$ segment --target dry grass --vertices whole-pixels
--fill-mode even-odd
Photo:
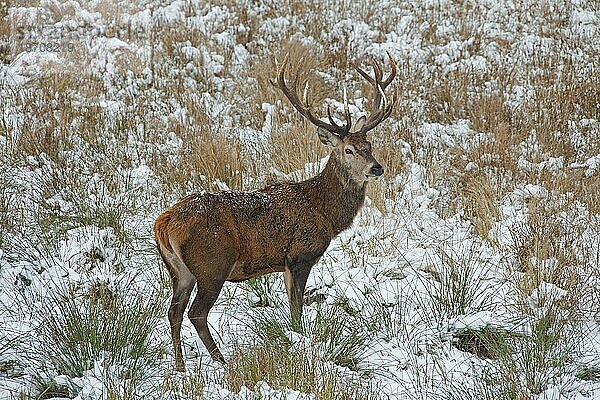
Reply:
[[[198,365],[195,370],[188,375],[182,376],[180,374],[172,373],[168,373],[164,378],[163,385],[161,388],[161,398],[174,400],[190,398],[202,398],[207,380],[204,375],[200,365]]]
[[[72,145],[73,138],[70,134],[70,125],[73,120],[81,116],[81,111],[73,102],[73,94],[75,89],[84,90],[87,96],[94,96],[93,88],[94,84],[88,86],[86,81],[67,73],[49,74],[34,82],[28,90],[17,94],[14,99],[15,103],[28,118],[24,119],[20,127],[21,133],[18,138],[19,142],[16,148],[22,156],[27,155],[38,156],[42,153],[57,163],[62,157],[62,152]],[[99,116],[96,109],[92,109],[81,119],[94,126],[105,123],[98,120]]]
[[[562,289],[566,290],[566,295],[560,302],[560,307],[566,309],[575,321],[580,314],[583,302],[592,289],[587,282],[588,271],[593,269],[593,260],[589,259],[587,254],[581,254],[581,250],[576,250],[576,246],[586,228],[582,223],[575,223],[565,220],[565,216],[577,211],[568,203],[557,209],[549,205],[559,201],[551,202],[536,200],[529,203],[529,220],[519,228],[515,228],[512,233],[516,248],[520,269],[523,274],[517,285],[526,297],[543,283],[551,283]]]
[[[490,181],[487,175],[479,170],[475,170],[465,174],[462,178],[457,194],[464,202],[464,215],[471,221],[476,232],[482,237],[487,238],[488,233],[492,227],[494,222],[497,222],[499,218],[500,195]]]
[[[489,139],[468,150],[458,149],[452,162],[453,168],[448,168],[445,178],[455,182],[455,195],[466,207],[464,216],[473,222],[477,230],[487,232],[498,215],[497,206],[500,200],[515,188],[527,184],[536,184],[544,186],[558,197],[563,195],[582,202],[591,213],[598,213],[598,200],[595,194],[600,184],[597,174],[585,177],[584,170],[570,167],[571,163],[580,163],[588,158],[599,154],[597,124],[587,125],[581,122],[588,119],[597,120],[600,115],[600,96],[595,88],[600,80],[598,72],[594,71],[584,77],[567,56],[567,44],[559,43],[559,51],[541,58],[535,66],[543,68],[543,73],[531,75],[528,82],[534,90],[534,96],[516,109],[510,109],[506,100],[517,86],[522,85],[521,78],[510,70],[495,69],[493,75],[495,81],[499,82],[498,90],[486,94],[481,82],[473,81],[469,75],[453,73],[447,82],[441,81],[442,92],[433,94],[432,104],[442,104],[429,116],[439,121],[451,122],[459,118],[468,118],[474,131],[489,133]],[[551,157],[562,157],[562,164],[554,169],[540,166]],[[476,172],[464,170],[469,161],[480,167]],[[574,131],[579,133],[582,137],[577,148],[573,139]],[[529,171],[520,166],[523,160],[534,164]],[[527,147],[532,138],[539,143],[538,147]]]
[[[316,134],[315,129],[312,125],[303,121],[295,121],[286,125],[287,129],[283,128],[276,129],[271,135],[269,144],[271,153],[270,162],[275,168],[285,173],[304,170],[306,164],[316,162],[328,155],[327,148],[315,139]],[[318,171],[318,166],[306,175],[315,175]]]
[[[270,346],[264,345],[246,349],[238,349],[232,357],[226,368],[224,379],[229,389],[238,393],[242,387],[254,388],[258,382],[263,381],[273,388],[278,389],[292,389],[303,393],[312,394],[319,400],[349,399],[365,400],[378,398],[376,391],[364,382],[359,382],[356,377],[329,367],[312,350],[289,348],[276,345]]]
[[[182,142],[181,150],[177,159],[159,157],[154,166],[162,181],[176,190],[181,197],[191,190],[219,190],[219,182],[223,183],[233,190],[240,190],[245,188],[244,179],[251,172],[255,172],[249,164],[253,163],[243,154],[243,146],[238,139],[224,137],[222,133],[213,130],[210,124],[208,122],[195,126],[183,125],[175,127],[175,133]]]
[[[268,178],[270,166],[288,174],[320,160],[328,151],[318,140],[314,129],[269,82],[276,77],[278,65],[287,53],[290,65],[288,79],[308,80],[316,115],[324,116],[326,98],[341,99],[343,85],[352,93],[371,94],[356,73],[351,72],[351,62],[368,63],[369,56],[385,52],[367,45],[388,41],[387,34],[415,34],[428,47],[423,64],[395,48],[399,69],[399,103],[391,119],[372,132],[373,152],[386,171],[383,179],[369,186],[369,196],[380,210],[398,194],[407,162],[416,162],[423,167],[428,186],[450,190],[440,192],[452,213],[458,210],[482,238],[490,239],[489,233],[502,216],[499,207],[511,192],[528,184],[541,185],[549,191],[548,199],[526,201],[528,219],[511,229],[515,248],[503,250],[517,257],[512,268],[518,295],[525,299],[545,281],[566,290],[568,294],[550,308],[564,313],[566,320],[549,313],[537,322],[535,336],[505,345],[502,378],[517,380],[524,370],[530,387],[512,389],[516,395],[543,390],[544,383],[535,376],[537,366],[544,374],[552,365],[548,358],[569,332],[551,336],[557,326],[577,323],[590,298],[600,299],[599,289],[589,289],[584,277],[597,275],[597,261],[577,247],[585,228],[600,211],[600,172],[588,174],[583,167],[570,167],[600,153],[600,71],[596,68],[585,69],[576,57],[582,51],[590,57],[589,66],[600,64],[599,52],[590,50],[584,40],[564,38],[573,6],[566,0],[546,2],[516,1],[512,12],[521,23],[536,21],[540,37],[554,40],[552,52],[535,42],[527,52],[515,46],[515,38],[483,36],[481,27],[487,18],[482,6],[469,2],[408,9],[410,4],[388,2],[378,10],[368,1],[349,2],[344,0],[292,2],[275,6],[264,4],[260,12],[249,12],[243,2],[220,0],[210,4],[225,6],[229,12],[218,29],[245,47],[249,57],[238,66],[234,47],[189,24],[174,24],[162,21],[142,36],[127,41],[152,47],[146,58],[124,51],[114,59],[115,75],[110,79],[90,72],[88,58],[79,56],[82,48],[66,55],[68,68],[51,69],[19,91],[7,91],[0,104],[0,116],[18,112],[22,119],[0,119],[0,134],[8,138],[1,159],[9,167],[38,169],[43,176],[35,183],[36,205],[28,204],[31,195],[3,170],[0,192],[0,248],[5,248],[5,237],[20,233],[29,238],[31,225],[55,238],[74,225],[110,226],[125,244],[131,240],[126,225],[137,212],[147,217],[175,199],[197,190],[220,190],[223,184],[234,190],[258,189]],[[373,389],[329,368],[315,354],[266,346],[238,350],[232,357],[224,379],[230,389],[253,388],[260,379],[277,388],[289,388],[313,394],[319,399],[375,398]],[[464,119],[473,131],[486,134],[486,139],[465,148],[456,143],[447,148],[423,142],[423,123],[453,124]],[[461,276],[451,267],[441,289],[456,288],[456,292],[437,293],[439,308],[461,306],[446,314],[462,314],[471,308],[469,303],[463,306],[455,299],[478,288],[469,265],[456,264],[467,275]],[[459,39],[467,41],[459,59],[483,55],[489,63],[483,72],[469,65],[447,66],[433,59],[450,40],[443,32],[451,21]],[[146,164],[160,183],[148,194],[144,188],[132,190],[120,181],[123,171]],[[140,11],[125,4],[103,1],[92,6],[108,25],[120,26],[123,13]],[[166,376],[164,386],[184,397],[200,397],[205,383],[202,378],[182,380]],[[59,192],[74,205],[70,215],[38,199],[50,199]],[[75,12],[66,2],[63,9],[52,3],[45,13],[52,22]],[[203,17],[206,9],[199,3],[185,2],[185,15]],[[0,2],[0,36],[9,34],[5,2]],[[271,34],[267,27],[281,22],[279,15],[291,15],[296,20]],[[564,157],[556,169],[538,167],[552,158]],[[0,62],[10,61],[5,43],[0,41]],[[191,55],[183,48],[188,44],[202,49],[201,55]],[[338,16],[344,15],[366,24],[351,26]],[[405,12],[416,16],[405,25],[398,23]],[[500,57],[487,57],[486,49],[493,44]],[[217,57],[223,68],[214,68],[209,57]],[[533,315],[534,311],[523,302],[522,314]],[[103,99],[119,100],[114,108],[107,107]],[[27,0],[18,5],[38,6],[41,1]],[[522,167],[523,159],[535,165],[530,171]],[[521,90],[527,94],[522,101],[513,101]],[[319,172],[315,169],[303,173],[306,178]],[[268,137],[268,143],[260,143],[259,133]],[[269,116],[272,127],[264,126]],[[568,221],[580,217],[576,225]]]
[[[0,5],[0,63],[8,63],[11,57],[10,56],[11,49],[9,40],[11,31],[11,25],[8,19],[8,12],[10,4],[8,0],[1,0]]]

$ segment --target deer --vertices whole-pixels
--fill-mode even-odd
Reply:
[[[344,122],[337,122],[328,106],[326,121],[316,117],[309,103],[307,81],[300,83],[297,74],[291,83],[286,82],[287,56],[278,69],[277,78],[270,83],[282,92],[297,112],[317,127],[318,139],[332,150],[322,172],[311,178],[300,182],[282,181],[273,183],[259,190],[243,192],[227,191],[194,193],[184,198],[160,215],[155,221],[154,231],[159,253],[170,275],[173,291],[168,313],[175,359],[175,370],[184,371],[184,365],[180,335],[183,316],[193,289],[197,284],[197,293],[188,311],[189,318],[212,359],[225,365],[225,361],[208,328],[208,313],[216,301],[225,282],[240,282],[267,274],[282,272],[290,308],[291,318],[294,327],[301,326],[304,290],[311,270],[337,235],[351,226],[365,200],[367,183],[384,174],[383,166],[373,157],[371,144],[366,134],[391,115],[397,100],[397,89],[389,101],[384,92],[396,76],[396,64],[390,55],[391,71],[386,78],[379,62],[372,60],[374,76],[369,75],[357,65],[353,67],[369,84],[373,92],[371,114],[361,116],[353,125],[345,90],[344,95]],[[305,85],[302,100],[298,92],[298,85]]]

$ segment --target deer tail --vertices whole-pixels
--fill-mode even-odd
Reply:
[[[170,252],[173,252],[173,249],[170,243],[168,236],[168,228],[170,217],[169,213],[166,212],[159,216],[155,222],[154,227],[154,231],[155,239],[158,245],[160,251],[161,247],[165,249]]]

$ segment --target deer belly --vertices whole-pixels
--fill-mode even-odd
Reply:
[[[233,282],[238,282],[275,272],[283,272],[285,268],[284,267],[283,262],[279,263],[275,262],[275,260],[265,260],[257,259],[259,260],[238,261],[234,264],[233,268],[228,277],[227,280]]]

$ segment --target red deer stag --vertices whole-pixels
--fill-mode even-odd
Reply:
[[[373,62],[374,78],[356,66],[357,72],[371,85],[373,90],[372,111],[368,117],[362,116],[353,126],[346,97],[344,101],[345,124],[337,124],[328,108],[328,123],[316,117],[308,104],[306,87],[302,101],[298,95],[299,77],[295,76],[290,88],[284,77],[288,62],[286,58],[278,72],[277,81],[271,83],[281,90],[297,111],[318,127],[318,137],[323,144],[331,146],[332,150],[324,170],[313,178],[300,182],[280,182],[252,192],[197,193],[188,196],[160,215],[153,226],[160,254],[165,263],[171,278],[174,292],[168,313],[175,356],[175,369],[184,370],[180,334],[183,316],[193,288],[198,285],[197,294],[190,308],[188,315],[203,343],[213,359],[224,363],[224,359],[208,329],[207,317],[219,294],[225,281],[237,282],[275,272],[283,272],[294,326],[299,326],[302,310],[304,289],[310,272],[335,236],[350,226],[364,201],[367,182],[383,174],[383,168],[374,158],[366,133],[373,129],[391,114],[397,98],[395,90],[390,102],[383,93],[396,76],[396,65],[390,57],[392,71],[384,80],[381,64]]]

